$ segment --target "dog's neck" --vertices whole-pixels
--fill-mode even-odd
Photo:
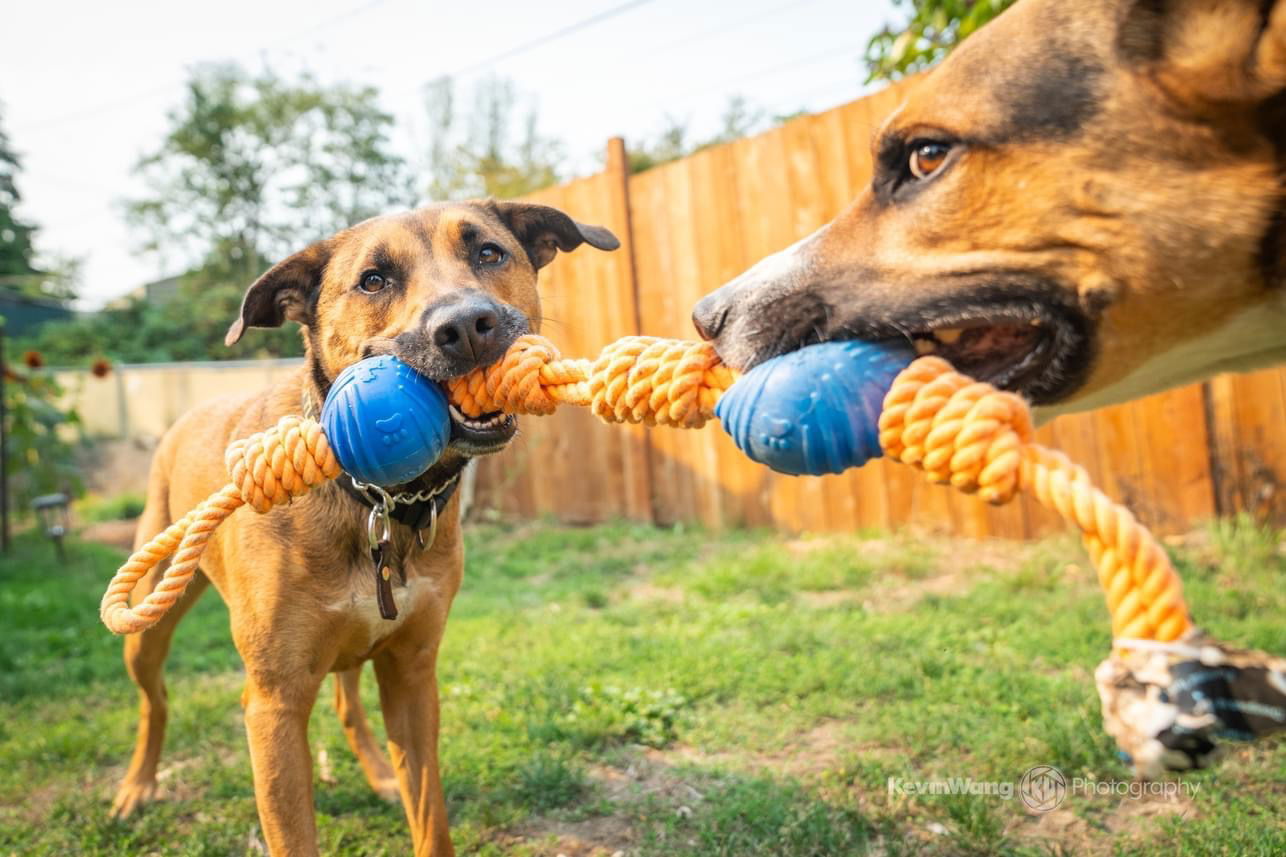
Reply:
[[[1203,379],[1222,372],[1245,372],[1286,363],[1286,285],[1275,285],[1264,298],[1239,312],[1218,328],[1204,335],[1179,344],[1147,361],[1118,382],[1065,404],[1035,408],[1036,419],[1042,423],[1062,414],[1089,410],[1123,402]]]

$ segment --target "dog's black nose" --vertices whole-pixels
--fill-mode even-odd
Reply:
[[[720,293],[722,289],[705,296],[697,303],[692,314],[692,322],[699,335],[707,341],[718,338],[728,314],[729,304]]]
[[[431,313],[426,325],[433,344],[446,356],[453,360],[480,366],[495,362],[503,353],[505,346],[499,334],[500,320],[499,308],[484,295],[478,294],[439,307]]]

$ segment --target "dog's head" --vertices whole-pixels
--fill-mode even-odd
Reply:
[[[913,340],[920,352],[937,351],[963,370],[1044,403],[1073,407],[1145,393],[1217,368],[1199,344],[1282,284],[1283,160],[1286,137],[1286,0],[1023,0],[960,46],[942,65],[910,84],[906,100],[873,136],[873,179],[852,207],[820,231],[752,268],[699,303],[693,321],[728,363],[743,368],[813,341],[850,338]],[[1224,351],[1251,351],[1264,343],[1227,342]],[[1167,351],[1189,344],[1189,357],[1165,360]]]
[[[453,378],[497,361],[520,334],[538,331],[541,319],[536,271],[553,260],[558,250],[571,251],[585,243],[602,250],[615,250],[620,244],[608,229],[580,224],[556,208],[531,204],[489,201],[440,204],[402,214],[373,218],[314,244],[275,265],[247,289],[239,316],[225,338],[229,345],[238,341],[247,327],[278,327],[288,320],[303,324],[312,381],[323,398],[336,376],[348,365],[375,354],[393,354],[431,379]],[[494,452],[506,445],[516,432],[516,419],[496,414],[467,419],[453,409],[450,450],[463,457]]]

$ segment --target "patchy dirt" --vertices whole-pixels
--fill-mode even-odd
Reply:
[[[844,721],[833,720],[824,722],[800,735],[787,746],[779,750],[755,753],[741,752],[725,752],[709,753],[690,746],[680,744],[662,751],[651,750],[648,755],[668,765],[685,764],[708,767],[771,773],[777,775],[805,778],[822,773],[839,765],[843,758],[854,753],[878,753],[885,748],[858,746],[845,736]]]
[[[81,529],[78,535],[83,540],[102,544],[128,551],[133,549],[134,538],[137,527],[138,519],[133,519],[97,522],[87,525]]]
[[[548,819],[538,819],[497,838],[497,841],[507,844],[521,844],[536,848],[535,854],[547,857],[623,857],[634,841],[631,818],[616,814],[579,821],[563,821]]]
[[[647,602],[657,602],[671,604],[680,604],[684,602],[686,597],[684,591],[677,587],[659,586],[645,580],[627,588],[625,593],[627,600]]]

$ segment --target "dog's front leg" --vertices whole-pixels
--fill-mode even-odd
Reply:
[[[275,670],[267,676],[249,667],[243,700],[245,721],[253,772],[256,802],[265,840],[272,857],[315,857],[318,853],[312,790],[312,764],[307,737],[308,720],[323,677],[309,675],[306,670]]]
[[[449,837],[445,803],[438,764],[439,707],[436,667],[437,639],[416,649],[384,652],[374,660],[391,759],[398,779],[403,803],[411,828],[415,857],[449,857],[455,853]]]

